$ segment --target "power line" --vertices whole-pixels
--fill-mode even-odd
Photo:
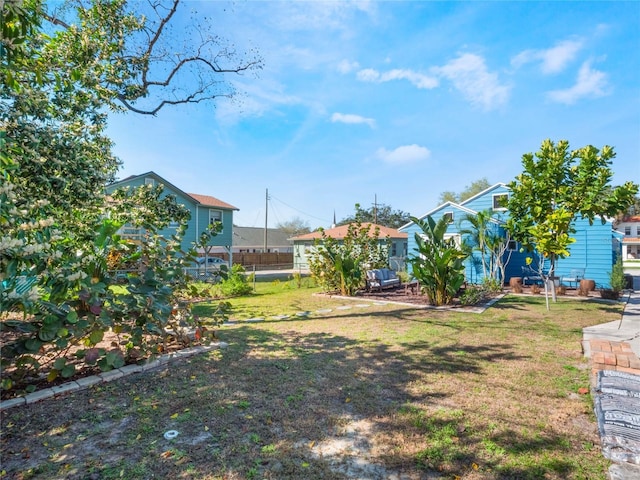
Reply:
[[[322,218],[320,218],[302,211],[294,207],[279,199],[271,194],[269,195],[270,199],[274,199],[278,201],[289,208],[290,208],[308,217],[309,217],[325,222],[329,222],[329,220]]]

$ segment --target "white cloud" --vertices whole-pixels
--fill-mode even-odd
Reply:
[[[611,92],[608,83],[608,77],[606,73],[591,68],[590,62],[588,61],[583,63],[579,71],[575,85],[567,89],[551,91],[547,93],[548,98],[559,103],[572,104],[582,98],[588,97],[595,98],[605,96]]]
[[[544,74],[554,74],[562,71],[571,61],[575,59],[578,52],[582,49],[584,42],[581,40],[565,40],[546,50],[526,50],[513,57],[511,64],[517,68],[527,63],[541,61],[541,69]]]
[[[377,11],[377,3],[367,0],[363,1],[319,2],[274,2],[269,5],[269,11],[274,13],[266,20],[278,26],[280,29],[292,31],[303,31],[314,30],[318,31],[329,30],[339,31],[351,29],[354,15],[362,12],[372,17]]]
[[[371,128],[375,128],[375,119],[368,118],[353,114],[334,113],[331,118],[331,121],[335,123],[335,122],[349,124],[368,124]]]
[[[414,144],[397,147],[396,149],[390,151],[383,148],[378,149],[375,156],[386,163],[396,165],[414,163],[425,161],[431,156],[430,150],[424,147]]]
[[[361,67],[357,61],[351,62],[347,61],[349,60],[344,59],[338,64],[337,69],[339,73],[346,74],[347,74]]]
[[[270,111],[276,110],[283,106],[299,105],[303,103],[302,99],[296,96],[284,93],[285,87],[276,82],[266,81],[264,83],[250,82],[244,82],[236,81],[235,85],[239,93],[236,97],[228,101],[219,101],[216,105],[216,118],[222,123],[228,125],[233,125],[245,118],[256,118],[261,116]]]
[[[466,99],[474,105],[482,107],[486,110],[490,110],[506,103],[509,97],[510,87],[500,84],[497,74],[489,72],[482,57],[474,54],[464,54],[441,67],[433,67],[433,72],[450,80],[456,89],[460,91]]]
[[[357,72],[358,81],[382,83],[397,80],[407,80],[419,89],[432,89],[438,86],[438,79],[434,77],[425,75],[411,70],[401,69],[395,69],[385,72],[379,72],[373,69],[364,69]]]
[[[380,74],[376,70],[372,69],[364,69],[357,72],[357,79],[361,81],[368,82],[379,82]]]

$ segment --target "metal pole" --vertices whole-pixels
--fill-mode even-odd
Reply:
[[[268,215],[268,189],[266,189],[265,206],[265,217],[264,238],[264,248],[263,253],[267,254],[267,235]]]

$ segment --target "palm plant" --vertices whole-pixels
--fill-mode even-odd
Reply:
[[[504,280],[506,264],[510,258],[510,254],[504,259],[510,238],[509,233],[505,231],[501,232],[492,215],[492,210],[485,210],[474,214],[467,214],[462,217],[460,225],[465,223],[469,225],[465,228],[460,228],[459,233],[465,237],[464,242],[464,246],[471,252],[478,252],[480,256],[474,257],[482,266],[483,277],[485,280],[500,281]]]
[[[490,267],[488,264],[490,260],[489,251],[489,243],[493,243],[492,233],[490,229],[490,224],[492,219],[490,210],[486,210],[473,214],[467,213],[461,219],[460,224],[467,222],[469,227],[460,229],[459,234],[465,236],[465,244],[473,251],[479,252],[480,256],[480,261],[482,266],[483,278],[489,278]]]
[[[424,287],[430,303],[437,306],[448,304],[452,301],[465,279],[463,261],[469,255],[456,245],[454,238],[445,238],[446,231],[450,220],[444,216],[437,223],[428,215],[424,221],[412,216],[412,220],[423,232],[415,234],[417,255],[410,256],[409,261],[412,267],[413,275]]]

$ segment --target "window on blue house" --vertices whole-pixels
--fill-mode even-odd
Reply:
[[[149,177],[145,177],[144,181],[145,183],[145,185],[149,185],[153,186],[155,185],[155,181],[154,179]]]
[[[446,218],[449,223],[452,223],[454,218],[454,216],[453,212],[446,212],[443,214],[443,218]]]
[[[513,251],[517,250],[517,242],[514,240],[510,240],[508,241],[508,245],[507,247],[509,251]]]
[[[222,212],[223,211],[210,209],[209,212],[209,225],[214,225],[218,223],[222,224],[223,219]]]
[[[503,211],[507,209],[508,199],[508,195],[507,193],[503,193],[501,194],[494,194],[492,198],[493,198],[493,210],[496,211]]]
[[[445,234],[444,236],[444,240],[454,239],[453,240],[454,242],[457,247],[461,247],[462,243],[462,240],[460,235],[458,234]]]

